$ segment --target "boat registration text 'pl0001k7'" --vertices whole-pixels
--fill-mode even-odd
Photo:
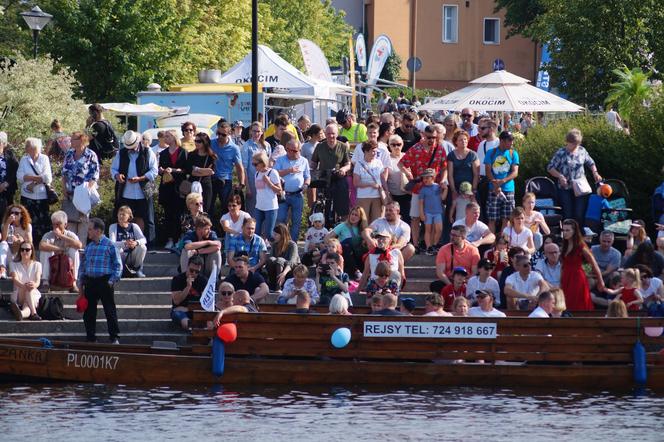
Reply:
[[[497,334],[497,323],[466,323],[444,322],[390,322],[364,321],[364,337],[390,337],[413,338],[465,338],[488,339],[495,339]]]

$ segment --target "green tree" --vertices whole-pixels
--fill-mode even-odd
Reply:
[[[533,24],[537,17],[545,12],[545,6],[543,0],[496,0],[495,13],[501,10],[505,10],[505,26],[509,28],[508,37],[520,34],[527,34],[529,27]]]
[[[309,39],[315,43],[322,49],[331,65],[340,64],[341,57],[348,54],[348,40],[352,35],[352,29],[344,20],[344,13],[336,10],[331,4],[331,0],[301,0],[297,1],[287,0],[261,0],[261,5],[268,6],[261,18],[269,14],[273,20],[268,26],[271,36],[260,35],[259,40],[270,47],[291,64],[301,69],[303,65],[300,49],[297,40],[301,38]]]
[[[630,121],[633,115],[643,104],[647,100],[652,96],[652,88],[648,81],[651,73],[644,73],[640,68],[628,69],[625,65],[622,68],[613,70],[613,74],[618,78],[617,82],[611,84],[611,88],[608,96],[606,100],[606,105],[617,105],[618,109],[622,116],[626,121]]]
[[[396,82],[400,79],[400,75],[402,62],[402,59],[399,54],[394,51],[392,51],[390,55],[387,59],[385,64],[379,76],[380,78],[391,81]]]
[[[663,53],[661,22],[664,18],[664,10],[661,6],[661,0],[569,0],[562,2],[558,0],[538,0],[532,4],[524,0],[498,0],[498,7],[504,8],[512,30],[540,42],[548,42],[551,54],[551,63],[546,67],[551,75],[552,84],[568,95],[573,101],[594,106],[602,104],[608,92],[612,78],[611,72],[624,64],[649,70],[661,65]],[[540,8],[538,15],[529,10],[529,6]]]
[[[15,63],[0,70],[0,109],[4,109],[0,117],[0,129],[7,132],[11,142],[18,144],[28,137],[37,137],[46,138],[50,133],[50,124],[53,119],[59,119],[65,130],[83,129],[87,114],[83,101],[74,98],[74,92],[78,90],[79,85],[71,71],[65,67],[56,65],[53,60],[47,57],[41,57],[36,60],[28,59],[19,54],[13,57]]]

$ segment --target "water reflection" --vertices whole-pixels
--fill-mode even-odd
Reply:
[[[422,389],[311,388],[239,387],[206,386],[181,388],[162,387],[142,388],[119,386],[64,384],[30,385],[0,384],[0,426],[3,430],[2,440],[26,440],[25,428],[30,428],[29,437],[33,440],[132,440],[159,441],[194,437],[198,440],[285,440],[417,440],[421,439],[452,440],[532,440],[535,434],[537,439],[580,440],[662,440],[662,436],[652,424],[664,416],[664,397],[647,392],[640,394],[616,394],[608,392],[583,393],[561,390],[556,392],[477,388]]]

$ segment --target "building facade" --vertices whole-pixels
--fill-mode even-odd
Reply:
[[[466,86],[469,81],[491,72],[496,59],[503,60],[505,69],[519,76],[535,81],[539,64],[540,50],[535,42],[519,36],[507,38],[507,30],[504,26],[504,16],[502,12],[494,12],[495,0],[356,0],[355,7],[347,12],[347,20],[359,32],[357,17],[349,17],[358,13],[357,4],[364,4],[364,25],[368,53],[374,39],[382,33],[391,39],[394,49],[403,59],[401,74],[402,82],[412,85],[414,75],[406,69],[406,61],[415,55],[422,61],[422,67],[415,75],[416,88],[425,88],[455,90]],[[340,8],[342,1],[334,1],[335,6]]]

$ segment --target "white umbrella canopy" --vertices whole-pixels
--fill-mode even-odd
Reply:
[[[505,71],[497,71],[472,81],[469,86],[437,99],[423,105],[418,109],[430,111],[460,111],[467,107],[482,111],[539,112],[580,112],[583,108],[569,101],[543,90],[527,84],[528,80],[522,78]]]
[[[102,103],[101,105],[104,110],[111,111],[127,115],[142,116],[151,116],[158,117],[182,114],[185,114],[189,112],[189,107],[176,107],[170,108],[153,103],[141,104],[143,105],[128,103]]]

